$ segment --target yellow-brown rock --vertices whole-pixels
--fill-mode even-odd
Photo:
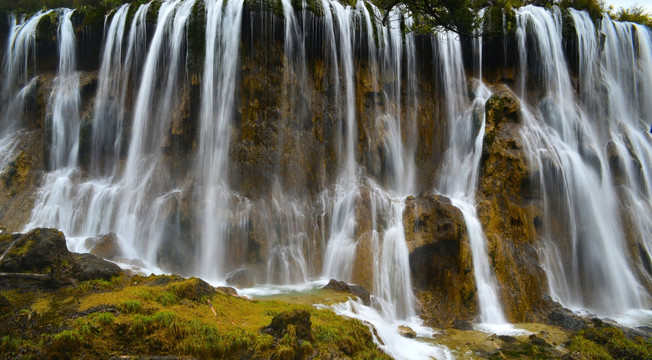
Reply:
[[[534,220],[539,211],[537,191],[532,185],[533,173],[527,161],[520,135],[521,114],[519,101],[506,87],[502,86],[495,90],[495,94],[486,103],[486,127],[477,195],[478,214],[487,238],[487,248],[492,268],[500,285],[501,300],[510,321],[532,321],[537,320],[544,305],[543,296],[546,284],[545,275],[541,267],[536,250],[537,233]]]
[[[431,325],[444,326],[458,318],[471,319],[477,308],[475,282],[473,276],[473,268],[466,227],[461,211],[450,203],[448,198],[432,194],[422,194],[416,197],[411,196],[407,198],[403,218],[407,244],[410,252],[410,265],[414,287],[418,288],[417,295],[422,306],[422,317]]]

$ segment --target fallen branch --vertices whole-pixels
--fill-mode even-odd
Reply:
[[[20,239],[17,239],[11,242],[11,243],[0,257],[0,264],[4,259],[5,257],[18,241]]]
[[[217,315],[217,314],[210,300],[211,299],[207,299],[207,301],[209,305],[211,310],[216,317]]]
[[[46,280],[50,279],[50,275],[44,274],[40,274],[18,273],[0,273],[0,277],[5,278],[12,278],[29,279],[42,280]]]

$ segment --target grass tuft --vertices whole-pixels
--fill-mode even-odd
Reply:
[[[179,299],[176,295],[169,291],[165,291],[160,294],[156,297],[156,302],[164,306],[169,306],[179,304]]]
[[[141,311],[142,309],[142,305],[140,301],[134,300],[126,300],[121,303],[119,307],[122,312],[131,314],[132,313],[137,313]]]

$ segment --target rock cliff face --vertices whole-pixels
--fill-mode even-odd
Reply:
[[[407,245],[410,251],[410,266],[415,287],[419,290],[418,295],[424,310],[423,314],[427,321],[440,326],[447,325],[460,318],[471,319],[477,312],[476,285],[473,276],[473,266],[467,231],[461,211],[452,205],[449,199],[442,196],[427,194],[422,194],[416,197],[410,196],[406,201],[406,208],[403,214]]]
[[[489,256],[498,281],[503,291],[501,293],[504,306],[513,321],[523,320],[534,321],[539,319],[543,296],[546,291],[545,276],[537,252],[537,218],[540,214],[541,201],[538,187],[533,182],[537,177],[527,160],[519,132],[522,121],[518,99],[504,86],[499,86],[486,104],[486,124],[477,196],[478,206],[478,215],[486,232]]]
[[[218,218],[223,234],[205,234],[205,185],[201,179],[204,164],[200,164],[202,107],[204,99],[207,15],[204,0],[193,4],[180,44],[165,43],[159,55],[148,47],[160,25],[156,16],[161,1],[149,7],[132,67],[119,68],[123,102],[113,93],[105,101],[122,106],[121,136],[97,142],[99,89],[106,80],[100,73],[110,25],[118,16],[115,10],[104,19],[104,9],[78,11],[74,18],[80,91],[79,164],[66,177],[64,201],[54,204],[46,187],[54,188],[49,158],[52,147],[51,98],[57,75],[57,16],[47,14],[38,25],[34,54],[28,52],[28,73],[37,77],[33,86],[25,86],[24,107],[20,109],[20,131],[13,133],[6,159],[0,155],[0,223],[7,231],[21,231],[29,222],[61,227],[67,235],[88,238],[113,232],[107,244],[111,256],[135,257],[165,270],[185,275],[198,275],[197,258],[201,257],[207,242],[223,241],[223,277],[242,269],[258,283],[297,283],[322,275],[323,263],[339,201],[340,183],[347,154],[348,114],[352,114],[356,196],[350,216],[356,218],[350,234],[355,244],[351,280],[375,293],[380,239],[399,220],[403,226],[412,283],[430,324],[447,325],[458,319],[471,321],[479,312],[469,237],[462,213],[447,198],[435,194],[452,127],[461,126],[451,113],[451,103],[469,104],[474,82],[458,83],[461,94],[446,93],[450,62],[470,79],[477,76],[478,56],[471,42],[460,44],[461,55],[447,54],[446,42],[456,38],[408,35],[368,23],[369,5],[362,4],[337,17],[337,5],[332,3],[333,14],[294,9],[291,18],[269,4],[245,3],[236,54],[228,54],[235,63],[232,114],[223,135],[229,144],[224,166],[225,208]],[[543,109],[545,89],[537,87],[546,80],[528,73],[514,60],[499,61],[503,54],[517,56],[520,44],[513,23],[503,32],[485,40],[484,78],[494,92],[484,106],[486,119],[476,194],[477,212],[487,240],[487,255],[499,286],[500,299],[510,321],[541,321],[548,306],[549,281],[543,266],[541,236],[553,233],[566,241],[568,223],[545,212],[545,197],[538,164],[524,146],[522,107]],[[131,187],[126,168],[131,159],[140,86],[147,56],[160,56],[148,125],[161,124],[161,131],[146,126],[139,178],[150,179]],[[623,156],[623,146],[612,142],[605,146],[609,163],[591,162],[610,169],[610,176],[622,195],[621,210],[632,205],[630,168],[638,169],[640,183],[645,183],[646,156]],[[621,216],[637,276],[649,290],[652,260],[639,223],[648,221],[623,210]],[[179,51],[179,67],[171,96],[166,98],[164,86],[172,51]],[[136,31],[137,3],[125,11],[122,51],[127,52],[129,31]],[[532,91],[517,97],[514,93],[520,76]],[[403,213],[395,216],[391,204],[404,204]],[[6,89],[0,111],[10,109]],[[344,69],[349,59],[352,66],[350,79]],[[164,41],[171,41],[171,21]],[[642,152],[629,143],[629,153]],[[3,27],[0,36],[4,42],[8,35]],[[342,22],[352,27],[344,34]],[[529,57],[526,67],[538,61]],[[126,52],[117,61],[124,65]]]

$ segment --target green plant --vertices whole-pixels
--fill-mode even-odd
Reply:
[[[156,298],[156,302],[164,306],[166,306],[175,305],[179,303],[179,299],[176,295],[169,291],[167,291],[160,293]]]
[[[563,7],[569,7],[574,8],[578,10],[584,10],[588,12],[592,19],[601,19],[605,11],[604,2],[597,0],[562,0],[560,4]]]
[[[155,327],[155,325],[153,317],[139,314],[133,316],[131,324],[129,328],[130,331],[139,334],[143,334],[147,333]]]
[[[107,326],[111,325],[113,324],[115,320],[115,316],[111,313],[106,312],[103,312],[99,313],[95,313],[90,315],[91,320],[100,325]]]
[[[119,307],[122,312],[129,313],[136,313],[141,311],[142,310],[142,306],[140,302],[141,301],[133,300],[127,300],[123,302],[122,302]]]
[[[83,337],[75,330],[64,330],[54,336],[52,340],[52,344],[56,346],[65,347],[72,347],[80,345],[83,341]]]
[[[165,327],[167,327],[177,320],[178,316],[174,313],[173,312],[161,311],[162,312],[157,312],[153,317],[156,322]]]

